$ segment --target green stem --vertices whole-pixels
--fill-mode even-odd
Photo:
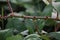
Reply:
[[[4,21],[2,17],[2,28],[0,29],[4,29]],[[1,10],[2,10],[2,16],[3,18],[4,14],[3,6]]]
[[[3,7],[2,8],[2,16],[4,16]]]

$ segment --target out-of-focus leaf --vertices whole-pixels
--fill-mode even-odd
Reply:
[[[20,32],[24,31],[25,29],[26,31],[26,28],[22,18],[18,19],[19,18],[10,18],[8,19],[7,28],[14,29],[16,29]]]
[[[50,38],[46,35],[41,35],[41,38],[45,40],[50,40]]]
[[[33,15],[34,14],[35,15],[34,7],[33,6],[28,4],[29,5],[25,5],[26,9],[27,7],[26,12],[29,13],[31,14],[29,15]]]
[[[50,4],[48,5],[47,5],[42,13],[42,16],[51,16],[53,9],[52,5]]]
[[[6,40],[7,37],[9,37],[13,35],[12,30],[8,29],[4,29],[6,30],[0,30],[0,40]]]
[[[32,35],[28,35],[28,36],[23,39],[25,40],[42,40],[38,34],[30,34]]]
[[[44,20],[40,20],[42,19],[38,20],[37,19],[36,24],[38,27],[39,32],[41,32],[41,31],[43,28],[45,24]]]
[[[52,4],[54,7],[58,12],[59,14],[60,12],[60,2],[52,2]]]
[[[34,24],[32,20],[33,19],[26,19],[25,22],[25,24],[30,33],[34,33],[34,28],[35,30],[34,25]]]
[[[50,36],[57,39],[58,40],[60,40],[60,32],[51,32],[53,33],[49,33],[49,37]]]
[[[53,26],[53,25],[56,26],[56,21],[51,19],[47,19],[45,22],[46,25]]]
[[[36,9],[33,4],[32,4],[26,3],[28,4],[24,4],[24,5],[26,9],[26,13],[31,15],[32,16],[39,16],[41,11],[39,10],[34,10]],[[26,15],[26,14],[25,13],[25,15]]]
[[[43,6],[42,5],[45,5],[42,3],[42,5],[39,3],[39,0],[37,0],[37,1],[36,0],[33,0],[36,1],[36,5],[34,5],[35,4],[35,2],[32,1],[31,3],[23,3],[24,6],[26,7],[26,12],[27,12],[27,14],[30,14],[31,16],[40,16],[41,15],[41,10],[40,9],[43,9]],[[40,5],[41,5],[41,6]],[[44,7],[45,7],[45,6]],[[42,7],[42,8],[41,8]]]
[[[20,35],[15,35],[17,36],[12,36],[7,38],[6,40],[22,40],[24,38]]]
[[[31,2],[33,0],[15,0],[18,2]]]
[[[56,0],[56,2],[60,2],[60,0]]]
[[[13,3],[16,3],[17,5],[17,1],[15,0],[9,0]]]

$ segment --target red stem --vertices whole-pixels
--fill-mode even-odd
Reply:
[[[10,0],[7,0],[8,5],[11,12],[12,14],[13,12],[13,10],[9,1]]]

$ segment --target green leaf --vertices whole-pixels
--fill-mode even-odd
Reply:
[[[18,2],[31,2],[33,0],[15,0]]]
[[[46,35],[41,35],[41,38],[45,40],[50,40],[50,38]]]
[[[57,39],[58,40],[60,40],[60,32],[51,32],[53,33],[49,33],[49,37],[50,36]]]
[[[45,24],[45,21],[42,19],[35,21],[37,22],[36,25],[38,26],[38,30],[40,33],[43,28]]]
[[[26,40],[42,40],[38,34],[32,34],[27,36],[23,39]]]
[[[47,5],[42,13],[42,16],[51,16],[53,9],[52,5],[50,4],[51,5]]]
[[[56,0],[56,2],[60,2],[60,0]]]
[[[17,36],[12,36],[7,38],[6,40],[22,40],[24,38],[20,35],[15,35]]]
[[[60,2],[53,2],[52,4],[58,13],[60,13]]]
[[[27,28],[29,31],[29,33],[34,33],[34,28],[35,30],[33,20],[31,19],[26,19],[25,22],[25,24]]]
[[[25,29],[26,31],[26,28],[22,18],[18,19],[19,18],[10,18],[9,17],[8,22],[6,26],[7,28],[12,29],[16,29],[20,32],[24,31]]]
[[[26,12],[30,14],[31,15],[35,15],[37,13],[35,13],[33,5],[29,4],[25,4],[24,6],[26,7]]]
[[[0,40],[6,40],[7,37],[9,37],[13,35],[12,30],[8,29],[4,29],[6,30],[0,30]]]
[[[49,19],[48,18],[45,22],[46,25],[53,26],[53,25],[56,26],[56,24],[57,24],[55,20]]]

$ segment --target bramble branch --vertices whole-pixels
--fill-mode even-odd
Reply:
[[[19,16],[15,15],[11,15],[9,16],[0,16],[0,19],[2,19],[14,17],[20,18],[31,19],[46,19],[44,20],[48,19],[51,19],[60,21],[60,19],[54,18],[43,16]]]
[[[10,4],[9,0],[7,0],[7,3],[12,14],[13,14],[13,10]]]

